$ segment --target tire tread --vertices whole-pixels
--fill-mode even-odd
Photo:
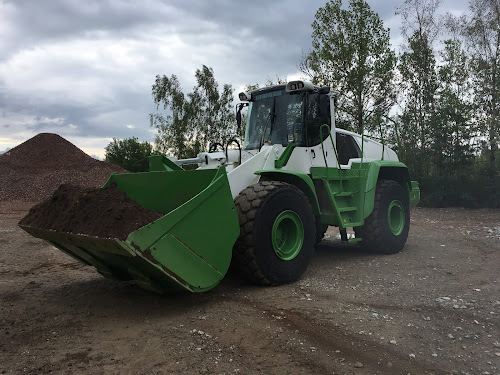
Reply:
[[[288,188],[295,189],[301,194],[303,193],[293,185],[277,181],[260,181],[259,183],[249,186],[239,194],[235,200],[235,205],[237,209],[240,226],[240,234],[233,251],[233,261],[235,267],[245,279],[255,284],[267,286],[272,285],[278,285],[267,278],[261,270],[256,259],[255,250],[255,244],[256,242],[254,230],[255,222],[259,208],[269,194],[273,193],[277,190]],[[308,208],[312,214],[312,208],[306,197]]]
[[[403,246],[399,247],[387,247],[387,240],[386,235],[382,229],[385,223],[382,221],[385,214],[379,211],[385,209],[385,207],[378,204],[383,198],[387,191],[393,189],[394,185],[399,185],[399,183],[393,180],[381,179],[377,182],[375,196],[375,203],[373,211],[365,220],[365,224],[361,227],[355,228],[357,237],[361,237],[362,240],[359,244],[368,250],[384,254],[392,254],[400,252]],[[406,242],[407,232],[403,242]],[[408,203],[406,200],[404,203],[406,207]],[[409,215],[409,210],[407,210],[406,215]]]

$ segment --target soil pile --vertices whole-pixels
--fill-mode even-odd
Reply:
[[[112,182],[107,188],[84,188],[79,186],[64,184],[59,187],[49,199],[33,207],[28,214],[19,222],[20,226],[36,227],[42,229],[51,229],[61,232],[80,234],[85,234],[97,237],[126,239],[131,232],[163,216],[161,213],[151,211],[142,207],[135,201],[131,199]]]
[[[73,184],[88,188],[94,188],[102,186],[106,181],[112,172],[121,173],[127,173],[123,168],[92,158],[74,145],[58,135],[49,133],[41,133],[0,156],[0,201],[39,202],[47,198],[62,184]]]

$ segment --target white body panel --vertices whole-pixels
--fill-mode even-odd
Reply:
[[[310,167],[324,167],[350,169],[353,162],[380,160],[386,160],[399,161],[396,153],[375,140],[365,137],[363,143],[361,135],[340,129],[336,129],[335,122],[335,101],[336,93],[332,91],[328,93],[330,104],[330,117],[331,135],[318,145],[307,147],[295,147],[286,164],[281,170],[298,172],[310,174]],[[200,169],[215,168],[225,165],[233,199],[236,198],[239,193],[250,185],[257,183],[261,177],[254,172],[261,170],[275,170],[275,162],[281,155],[286,148],[281,144],[272,145],[266,142],[259,150],[239,150],[235,149],[227,150],[227,157],[224,152],[200,153],[196,158],[176,161],[179,165],[183,163],[198,164]],[[339,165],[336,154],[337,144],[336,132],[351,136],[363,152],[360,158],[352,158],[344,165]],[[318,89],[311,84],[300,81],[294,81],[286,86],[286,91],[305,91]],[[351,143],[349,152],[354,155],[353,147]],[[250,95],[246,94],[246,100],[251,100]],[[275,113],[270,111],[269,115]],[[269,137],[269,142],[273,139]],[[292,83],[296,84],[295,88]]]
[[[242,164],[235,168],[229,171],[227,175],[229,182],[233,199],[244,189],[250,185],[257,183],[259,180],[260,176],[253,173],[256,171],[264,169],[264,168],[273,148],[264,146],[255,156],[249,158],[244,161],[242,159]]]
[[[338,163],[336,158],[334,149],[332,143],[331,137],[328,137],[323,143],[323,145],[319,144],[310,148],[310,154],[311,166],[318,167],[322,167],[326,166],[336,168],[338,167]],[[323,156],[323,148],[325,153]],[[325,156],[326,158],[326,165],[325,162]]]
[[[310,172],[311,163],[310,156],[310,148],[306,147],[296,147],[293,151],[286,165],[282,169],[284,170],[295,171],[307,174],[311,173]]]
[[[258,182],[261,177],[254,172],[261,170],[272,170],[276,168],[274,164],[286,148],[281,145],[270,145],[266,144],[259,150],[245,150],[241,152],[242,163],[238,166],[239,150],[229,150],[228,157],[229,163],[224,163],[223,153],[215,153],[208,158],[209,164],[202,163],[199,169],[216,168],[225,164],[233,199],[237,197],[239,193],[247,187]],[[295,147],[287,163],[282,170],[292,171],[310,174],[310,168],[325,166],[337,168],[338,164],[330,136],[323,143],[327,164],[323,154],[322,143],[312,147]],[[384,147],[384,155],[382,159],[382,144],[369,138],[364,137],[364,152],[363,159],[359,158],[350,159],[348,164],[339,166],[343,169],[350,169],[353,162],[380,160],[386,160],[399,161],[396,153],[388,147]],[[362,137],[355,133],[340,129],[335,130],[341,133],[351,135],[357,143],[360,149]],[[204,159],[206,153],[198,154],[198,158]]]
[[[386,146],[385,147],[379,142],[365,136],[364,139],[364,150],[362,147],[362,139],[361,135],[351,132],[344,130],[339,130],[339,132],[353,136],[358,145],[363,151],[363,161],[384,160],[399,161],[397,154],[393,150]],[[384,154],[382,158],[382,149],[384,149]]]

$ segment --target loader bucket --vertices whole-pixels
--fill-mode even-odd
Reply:
[[[121,280],[133,280],[141,287],[162,293],[182,289],[194,292],[206,291],[216,286],[226,273],[231,260],[232,248],[239,234],[239,224],[225,169],[217,169],[184,171],[169,169],[144,173],[126,174],[114,174],[109,178],[104,187],[113,182],[132,199],[145,208],[162,213],[164,216],[130,233],[126,239],[92,237],[87,235],[66,233],[51,230],[22,226],[23,229],[32,235],[46,240],[64,252],[86,264],[93,266],[104,276]]]

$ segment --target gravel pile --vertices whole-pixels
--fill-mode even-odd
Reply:
[[[49,198],[56,189],[62,184],[72,184],[87,188],[97,188],[104,184],[112,172],[121,173],[128,172],[120,167],[92,158],[74,145],[58,135],[49,133],[41,133],[0,156],[0,201],[19,202],[30,202],[37,203]]]

